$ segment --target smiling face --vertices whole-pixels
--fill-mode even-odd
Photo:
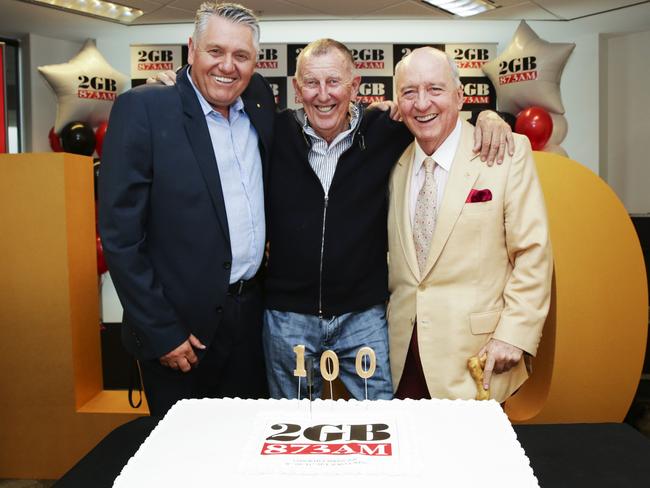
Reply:
[[[227,117],[230,105],[241,95],[248,85],[255,68],[257,52],[254,46],[253,32],[249,26],[241,23],[234,23],[224,18],[212,16],[196,40],[189,38],[188,61],[192,66],[191,72],[192,80],[199,91],[215,110]]]
[[[462,86],[456,84],[447,58],[445,54],[432,48],[421,48],[414,51],[400,62],[396,71],[397,101],[404,122],[415,137],[422,149],[430,156],[440,146],[453,130],[456,124],[459,112],[463,104],[463,95]]]
[[[351,62],[338,50],[333,48],[323,54],[308,54],[302,58],[299,67],[299,71],[293,81],[298,100],[302,103],[309,122],[314,131],[329,143],[340,133],[348,127],[349,104],[356,98],[360,82],[360,76],[353,76]]]

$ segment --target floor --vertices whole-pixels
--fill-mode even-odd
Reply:
[[[0,480],[0,488],[48,488],[52,487],[56,480]]]
[[[647,437],[650,438],[650,374],[644,374],[641,380],[631,407],[624,421],[637,429]]]

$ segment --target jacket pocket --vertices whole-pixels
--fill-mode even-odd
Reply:
[[[465,203],[461,211],[461,215],[472,215],[481,214],[493,210],[495,205],[495,201],[486,201],[488,202],[483,202]]]
[[[472,334],[478,335],[479,334],[486,334],[494,332],[500,318],[501,310],[496,310],[494,311],[475,313],[470,314],[470,326]]]

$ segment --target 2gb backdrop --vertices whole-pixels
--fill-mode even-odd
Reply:
[[[359,100],[364,103],[394,99],[394,68],[401,58],[412,50],[425,44],[352,43],[347,45],[353,54],[357,71],[362,77],[359,93]],[[496,95],[493,84],[482,71],[482,67],[496,57],[496,43],[485,43],[481,44],[438,44],[434,46],[448,53],[457,64],[464,89],[464,104],[462,114],[463,118],[470,118],[473,112],[496,108]],[[292,82],[295,72],[297,56],[307,44],[260,44],[256,71],[263,75],[269,82],[274,92],[277,105],[281,108],[299,108]],[[187,45],[131,45],[131,76],[132,86],[143,84],[147,78],[162,70],[175,70],[187,63]]]

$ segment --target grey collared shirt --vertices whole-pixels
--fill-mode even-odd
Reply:
[[[330,144],[324,139],[318,135],[310,125],[306,116],[304,117],[303,130],[310,138],[312,144],[309,153],[308,157],[310,165],[318,177],[322,185],[325,195],[329,195],[329,191],[338,161],[341,155],[351,147],[356,129],[360,123],[361,115],[359,108],[355,105],[351,103],[350,108],[350,127],[336,136]],[[302,119],[302,112],[298,117]]]

